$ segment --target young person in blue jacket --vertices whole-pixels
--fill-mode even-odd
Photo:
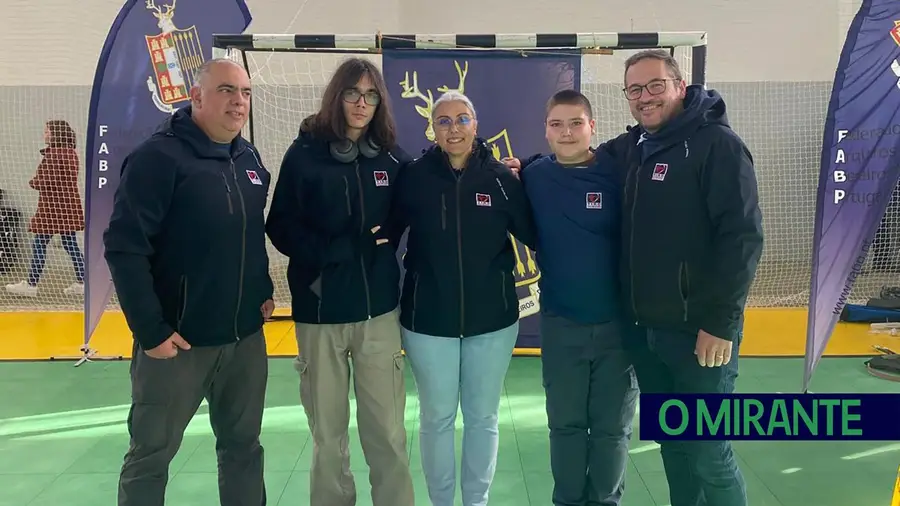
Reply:
[[[547,105],[546,136],[553,154],[536,159],[520,173],[533,213],[537,229],[537,260],[541,273],[541,337],[543,376],[550,433],[551,466],[555,484],[552,499],[556,506],[619,505],[623,494],[625,472],[638,392],[634,371],[624,347],[618,270],[621,235],[622,170],[611,156],[589,149],[594,125],[590,100],[575,90],[562,90],[552,97]]]

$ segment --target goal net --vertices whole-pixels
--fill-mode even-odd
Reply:
[[[707,83],[706,33],[660,32],[639,34],[631,33],[572,34],[567,49],[580,53],[582,61],[581,90],[592,101],[597,125],[595,144],[617,135],[634,122],[621,90],[625,60],[640,49],[667,48],[679,62],[687,82],[709,84],[725,96],[730,123],[748,145],[755,159],[766,238],[765,248],[748,303],[749,307],[803,307],[808,304],[815,197],[820,159],[821,133],[831,87],[810,83],[808,89],[789,91],[786,84],[761,82],[754,86],[737,88],[729,83]],[[213,45],[246,67],[254,85],[253,113],[248,132],[276,177],[281,156],[296,134],[300,120],[319,109],[321,95],[334,69],[349,55],[362,55],[380,64],[380,50],[392,47],[434,49],[479,50],[471,44],[456,44],[458,38],[481,42],[480,48],[504,48],[512,51],[534,49],[541,35],[501,35],[479,36],[432,35],[404,36],[321,36],[248,34],[219,36]],[[897,282],[898,274],[887,258],[895,258],[900,237],[900,197],[898,193],[875,240],[885,254],[871,254],[863,275],[859,277],[850,301],[858,303],[878,294],[882,287]],[[288,305],[289,295],[284,274],[288,260],[270,246],[273,278],[280,306]],[[398,82],[388,82],[388,86],[399,86]]]
[[[454,35],[379,36],[224,35],[216,38],[213,45],[248,69],[253,85],[253,99],[251,117],[245,133],[255,144],[268,168],[277,180],[280,160],[297,134],[300,120],[319,110],[321,97],[334,70],[347,56],[364,56],[380,66],[382,59],[378,49],[403,48],[458,49],[463,60],[466,52],[487,49],[505,49],[511,52],[550,49],[538,43],[543,38],[569,39],[570,45],[554,45],[555,50],[581,55],[581,90],[592,102],[597,125],[594,145],[620,133],[633,122],[623,91],[624,62],[629,56],[642,49],[662,48],[670,51],[678,61],[688,83],[704,82],[706,58],[705,33],[605,33],[544,36],[535,34],[525,35],[458,36]],[[288,260],[270,245],[269,250],[271,268],[278,307],[289,307],[290,297],[285,274]],[[401,80],[386,74],[387,86],[399,89]],[[411,132],[400,132],[400,136],[422,136],[422,130]],[[544,103],[532,103],[522,107],[543,108]],[[511,84],[503,83],[497,86],[498,93]],[[394,101],[394,108],[405,106]],[[531,153],[517,153],[525,157]]]
[[[582,58],[581,88],[593,102],[597,123],[596,143],[617,134],[632,122],[621,88],[624,60],[641,47],[670,47],[690,82],[704,82],[721,92],[727,101],[729,120],[749,146],[756,164],[766,237],[765,249],[748,304],[753,307],[804,307],[808,303],[813,224],[824,120],[831,89],[830,82],[790,83],[763,81],[752,83],[717,82],[713,61],[707,74],[705,44],[671,38],[682,35],[661,33],[622,35],[632,47],[621,47],[619,34],[589,34],[570,48]],[[66,221],[76,207],[84,208],[84,146],[89,90],[16,81],[25,77],[9,76],[0,90],[0,114],[3,118],[3,147],[0,151],[0,303],[0,311],[82,311],[84,301],[71,286],[78,280],[77,261],[73,261],[58,234],[47,243],[43,270],[36,291],[7,291],[5,286],[26,282],[32,261],[34,236],[28,225],[37,214],[50,223]],[[276,178],[280,159],[296,133],[300,119],[318,110],[320,97],[334,68],[350,54],[362,54],[380,64],[378,49],[386,39],[409,46],[443,47],[440,43],[427,44],[429,38],[447,41],[455,36],[376,37],[372,36],[233,35],[216,37],[215,46],[246,66],[255,85],[252,118],[246,133],[260,149]],[[30,185],[43,157],[45,124],[50,120],[67,120],[75,132],[79,202],[71,196],[51,198],[38,214],[40,192]],[[849,302],[858,303],[877,295],[883,286],[896,286],[900,280],[897,260],[900,249],[900,193],[896,192],[862,273],[857,279]],[[290,296],[285,279],[286,259],[270,247],[273,280],[276,284],[279,307],[288,307]],[[497,45],[536,46],[537,36],[509,37],[485,36]],[[62,195],[65,176],[56,176],[45,186],[44,195]],[[84,251],[83,233],[75,232],[77,245]],[[118,309],[115,296],[107,309]]]
[[[0,311],[28,311],[79,310],[83,309],[84,249],[84,138],[87,116],[86,101],[89,91],[52,82],[37,86],[26,81],[30,75],[4,76],[4,86],[0,86],[0,116],[2,120],[0,159]]]

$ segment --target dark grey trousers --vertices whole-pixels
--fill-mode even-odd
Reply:
[[[224,506],[264,506],[266,502],[263,472],[263,450],[259,440],[265,400],[268,366],[265,338],[261,332],[232,344],[212,347],[195,347],[186,351],[181,349],[174,359],[162,360],[149,358],[136,343],[131,364],[132,395],[133,401],[127,421],[131,441],[121,472],[118,494],[118,506],[164,506],[169,466],[181,444],[184,431],[205,397],[208,401],[210,423],[216,438],[216,450],[218,461],[220,503]]]
[[[638,395],[637,380],[628,355],[623,347],[621,323],[582,325],[545,312],[541,314],[541,351],[546,402],[550,433],[551,468],[554,481],[552,501],[555,506],[618,506],[623,494],[629,446]]]

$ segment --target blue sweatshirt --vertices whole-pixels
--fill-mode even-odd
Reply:
[[[581,166],[566,166],[557,162],[554,155],[539,158],[520,172],[532,208],[538,235],[536,257],[541,274],[539,285],[541,290],[540,301],[543,310],[581,324],[599,324],[619,319],[620,310],[620,287],[618,275],[621,222],[622,172],[613,158],[603,152],[596,152],[594,159]]]

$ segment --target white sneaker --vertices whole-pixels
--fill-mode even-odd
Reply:
[[[37,286],[32,286],[27,283],[27,281],[21,281],[20,283],[14,284],[9,284],[5,286],[7,292],[14,295],[28,297],[36,297],[38,289]]]
[[[75,282],[71,285],[65,289],[63,293],[70,296],[84,296],[84,284]]]

